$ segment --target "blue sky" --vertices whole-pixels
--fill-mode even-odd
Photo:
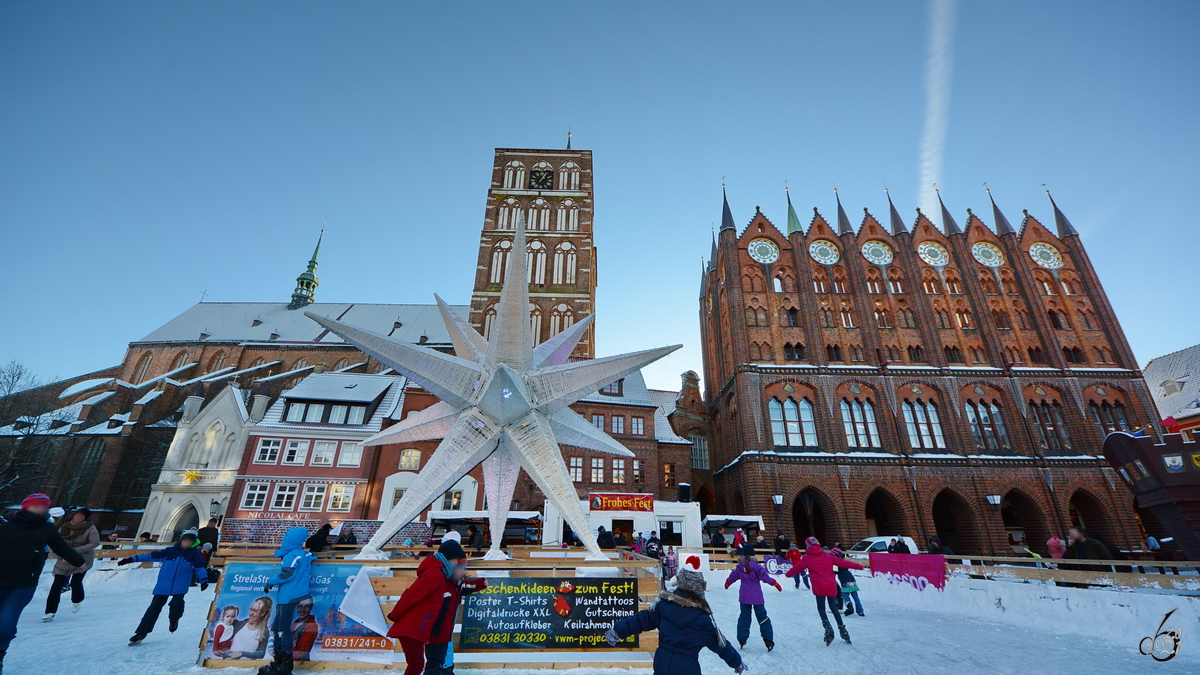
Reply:
[[[324,221],[329,224],[321,255],[319,301],[431,302],[434,291],[453,302],[468,301],[494,147],[560,147],[570,126],[576,147],[595,152],[599,355],[678,342],[685,348],[646,371],[652,387],[675,388],[681,371],[700,368],[697,297],[700,263],[719,217],[722,176],[738,223],[749,221],[756,205],[782,226],[786,179],[798,210],[833,214],[835,182],[849,212],[885,213],[884,183],[905,215],[918,204],[930,13],[925,3],[598,3],[581,11],[578,3],[0,2],[0,303],[0,361],[19,360],[47,379],[119,363],[127,345],[199,300],[286,301]],[[1022,207],[1050,223],[1043,182],[1077,226],[1140,361],[1200,342],[1200,322],[1193,307],[1196,187],[1200,179],[1200,53],[1194,42],[1200,3],[1057,2],[962,3],[955,16],[940,188],[954,215],[986,210],[985,180],[1011,221],[1018,224]]]

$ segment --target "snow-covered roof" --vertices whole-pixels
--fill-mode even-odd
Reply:
[[[373,433],[381,430],[383,421],[397,408],[396,401],[402,396],[406,378],[399,376],[389,376],[374,374],[319,373],[310,375],[303,380],[293,389],[284,391],[270,407],[257,427],[280,428],[334,430],[355,433]],[[352,379],[357,381],[364,391],[373,390],[377,392],[383,391],[383,397],[373,414],[360,425],[303,423],[284,421],[283,416],[287,400],[299,398],[314,400],[315,396],[296,396],[293,392],[300,390],[335,393],[338,386],[344,387]],[[326,398],[321,400],[352,402],[346,399]],[[329,379],[329,384],[320,381]],[[309,382],[317,379],[316,383]]]
[[[1143,370],[1144,379],[1151,392],[1161,418],[1172,416],[1177,418],[1200,414],[1200,366],[1200,344],[1152,359]]]
[[[60,393],[58,398],[66,398],[79,393],[115,382],[115,378],[96,378],[81,381],[71,385],[65,389]]]
[[[655,402],[656,406],[654,425],[656,440],[660,442],[691,445],[691,441],[675,434],[667,416],[675,410],[676,401],[678,397],[678,392],[659,390],[648,390],[651,399]]]
[[[285,398],[325,401],[368,403],[374,400],[394,382],[391,378],[339,373],[323,373],[306,378],[285,394]]]
[[[625,377],[619,394],[605,394],[598,391],[581,398],[580,401],[601,403],[648,406],[656,405],[651,398],[643,377],[640,371],[636,371]]]
[[[423,335],[433,344],[449,344],[450,340],[436,305],[402,304],[316,303],[299,310],[289,310],[286,303],[224,302],[202,302],[190,307],[137,342],[194,342],[202,339],[208,342],[273,342],[340,343],[345,342],[304,315],[306,311],[409,342],[418,342]],[[469,306],[451,306],[451,310],[466,320]]]

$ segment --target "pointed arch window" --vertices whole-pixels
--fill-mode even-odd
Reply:
[[[834,315],[832,310],[827,307],[824,307],[820,310],[821,314],[822,326],[825,328],[834,328]]]
[[[967,399],[964,405],[964,409],[976,446],[977,450],[998,450],[1007,449],[1011,447],[999,405],[997,401]]]
[[[833,291],[836,293],[847,293],[847,286],[846,279],[843,273],[840,270],[835,273],[833,280]]]
[[[1047,314],[1052,327],[1058,330],[1069,330],[1069,325],[1063,313],[1053,310],[1049,310]]]
[[[792,447],[818,447],[812,403],[805,397],[798,402],[790,397],[781,401],[777,398],[772,398],[768,403],[770,421],[774,445]]]
[[[875,294],[882,294],[884,291],[883,282],[877,270],[873,269],[868,271],[866,281],[868,293]]]
[[[994,277],[988,272],[983,272],[980,276],[980,280],[984,293],[990,295],[997,295],[999,290]]]
[[[840,311],[841,326],[844,328],[855,328],[853,313],[849,307],[843,307]]]
[[[1070,347],[1064,346],[1062,349],[1065,360],[1069,363],[1082,364],[1087,362],[1087,361],[1084,351],[1078,347]]]
[[[784,352],[785,360],[794,361],[800,361],[804,359],[804,345],[799,343],[786,343],[784,347]]]
[[[550,337],[556,335],[575,323],[574,313],[566,303],[561,303],[551,310],[550,325]]]
[[[935,310],[935,314],[940,328],[951,328],[949,313],[944,310]]]
[[[842,351],[839,345],[827,345],[826,349],[827,351],[827,357],[830,362],[842,361]]]
[[[899,311],[900,325],[904,328],[915,328],[915,319],[912,310],[908,309],[902,309]]]
[[[1007,270],[1001,271],[1001,281],[1005,293],[1011,295],[1016,295],[1018,292],[1015,280],[1011,272]]]
[[[535,240],[529,243],[528,252],[528,283],[536,285],[544,285],[546,277],[546,249],[544,244],[540,241]]]
[[[517,217],[520,210],[520,205],[515,198],[509,197],[500,205],[499,209],[497,229],[515,229]]]
[[[556,285],[573,285],[576,281],[576,264],[577,256],[575,246],[570,242],[561,242],[555,249],[553,264],[552,283]]]
[[[843,398],[840,404],[847,444],[851,448],[876,448],[881,447],[873,405],[870,400],[850,399]]]
[[[888,281],[890,290],[893,294],[905,292],[903,275],[897,269],[893,268],[888,272]]]
[[[881,308],[874,311],[878,328],[892,328],[891,314],[887,309]]]
[[[512,242],[508,240],[501,240],[493,247],[491,261],[489,279],[489,283],[496,284],[503,283],[505,269],[507,268],[510,253],[512,246]]]
[[[822,294],[829,292],[829,284],[827,275],[822,272],[813,276],[813,284],[814,292]]]
[[[781,322],[784,327],[795,327],[799,325],[798,320],[798,310],[794,308],[789,308],[781,311]]]
[[[207,372],[212,373],[225,367],[226,363],[226,356],[224,351],[218,351],[210,360]]]
[[[992,312],[993,319],[995,324],[998,329],[1011,329],[1012,327],[1009,315],[1004,311],[997,309],[993,309]]]
[[[1061,407],[1057,401],[1053,402],[1029,400],[1030,418],[1038,434],[1042,449],[1052,451],[1070,450],[1071,445],[1068,433],[1063,419]]]
[[[177,370],[181,368],[187,364],[187,351],[182,351],[177,354],[168,371],[169,372]]]
[[[920,346],[911,345],[907,347],[907,352],[909,361],[919,363],[925,362],[925,358],[922,346]]]
[[[492,330],[496,317],[496,309],[494,304],[485,311],[483,333],[485,339],[492,340]]]
[[[946,448],[936,404],[932,401],[914,400],[905,399],[902,404],[902,409],[907,433],[910,445],[914,449],[941,449]]]
[[[580,190],[580,183],[581,169],[576,163],[569,161],[560,166],[558,175],[559,177],[558,183],[559,189],[566,190]]]
[[[964,362],[961,350],[958,346],[945,346],[944,351],[946,358],[949,363],[962,363]]]
[[[1036,364],[1045,364],[1046,362],[1045,356],[1043,350],[1039,347],[1030,347],[1028,350],[1029,362]]]
[[[923,279],[923,286],[925,294],[933,295],[937,295],[941,294],[941,282],[931,273],[927,273]]]
[[[1129,426],[1123,405],[1119,402],[1112,404],[1106,401],[1099,403],[1092,401],[1089,406],[1093,419],[1102,435],[1117,431],[1129,431]]]
[[[559,203],[557,208],[556,223],[556,230],[561,231],[579,231],[579,207],[572,199],[566,199]]]
[[[973,325],[971,319],[971,314],[969,310],[964,308],[960,308],[955,311],[955,318],[957,326],[962,329],[972,329]]]
[[[527,218],[527,227],[531,230],[539,230],[548,231],[550,228],[550,204],[545,198],[538,198],[533,201],[529,208]]]
[[[543,317],[541,309],[531,303],[530,306],[530,326],[532,346],[536,347],[541,341],[541,337],[542,321]]]
[[[132,382],[139,384],[145,380],[151,364],[152,362],[152,357],[151,353],[147,352],[139,359],[135,367]]]
[[[503,188],[510,189],[519,189],[524,188],[526,171],[524,164],[519,161],[514,160],[505,165],[503,173]]]

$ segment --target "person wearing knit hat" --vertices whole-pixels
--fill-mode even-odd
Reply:
[[[1046,543],[1049,554],[1052,558],[1063,558],[1066,551],[1066,544],[1057,536],[1052,536]]]
[[[836,572],[841,594],[840,599],[844,608],[845,617],[855,613],[859,616],[865,616],[859,596],[859,588],[855,577],[849,568],[839,567]],[[829,552],[837,558],[845,560],[846,556],[839,546],[835,545]]]
[[[70,519],[60,525],[59,532],[63,539],[85,559],[84,566],[76,566],[63,559],[59,559],[53,568],[53,581],[46,602],[44,622],[52,620],[57,611],[62,593],[69,586],[71,590],[72,612],[78,612],[85,597],[83,579],[87,571],[91,568],[94,557],[94,550],[100,545],[100,536],[98,530],[90,520],[91,511],[85,507],[75,510]]]
[[[403,593],[388,617],[393,623],[388,632],[389,637],[397,638],[404,653],[406,666],[405,675],[417,675],[423,671],[440,673],[446,662],[448,646],[453,634],[454,621],[462,596],[484,589],[488,583],[483,578],[465,579],[468,557],[458,538],[444,537],[436,553],[425,558],[418,567],[416,580]]]
[[[795,577],[804,570],[808,570],[813,594],[816,600],[817,608],[825,630],[824,641],[827,646],[832,642],[834,634],[826,613],[826,603],[837,622],[842,639],[849,644],[850,636],[844,624],[835,599],[839,594],[839,587],[835,580],[835,568],[863,569],[862,565],[854,561],[837,557],[824,550],[817,538],[810,535],[805,541],[807,548],[803,556],[792,565],[786,576]]]
[[[169,632],[175,632],[185,609],[184,599],[194,580],[201,584],[201,590],[207,590],[209,579],[203,554],[200,549],[193,547],[198,535],[193,528],[183,532],[178,541],[171,547],[119,559],[116,564],[121,567],[132,563],[153,562],[161,563],[155,585],[152,591],[152,600],[129,642],[130,647],[139,644],[153,629],[164,605],[168,605]]]
[[[704,596],[705,580],[700,570],[700,558],[694,555],[687,557],[677,573],[675,590],[661,592],[658,600],[650,608],[619,620],[604,634],[609,646],[614,646],[633,635],[652,630],[659,630],[659,642],[654,654],[653,671],[656,675],[700,675],[699,650],[706,648],[717,654],[736,674],[749,670],[737,650],[727,641],[715,623],[712,610]]]
[[[737,565],[730,573],[725,582],[726,590],[735,582],[740,582],[739,593],[740,613],[737,625],[737,639],[740,646],[744,648],[749,636],[752,611],[759,626],[760,635],[769,652],[774,648],[773,627],[766,610],[762,584],[773,585],[778,591],[782,592],[782,586],[754,559],[755,548],[747,543],[741,551],[741,559]]]
[[[38,493],[27,496],[21,503],[21,509],[7,518],[0,518],[0,669],[6,653],[17,632],[17,623],[23,610],[33,597],[47,556],[47,547],[71,565],[82,566],[86,561],[74,548],[67,544],[47,516],[52,501],[46,495]]]

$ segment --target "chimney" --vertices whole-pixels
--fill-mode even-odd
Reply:
[[[257,423],[264,417],[270,403],[269,387],[268,383],[263,382],[253,396],[250,414],[252,420]]]
[[[204,401],[204,389],[202,383],[197,383],[185,401],[183,408],[183,413],[180,422],[183,424],[188,424],[192,422],[197,415]]]

